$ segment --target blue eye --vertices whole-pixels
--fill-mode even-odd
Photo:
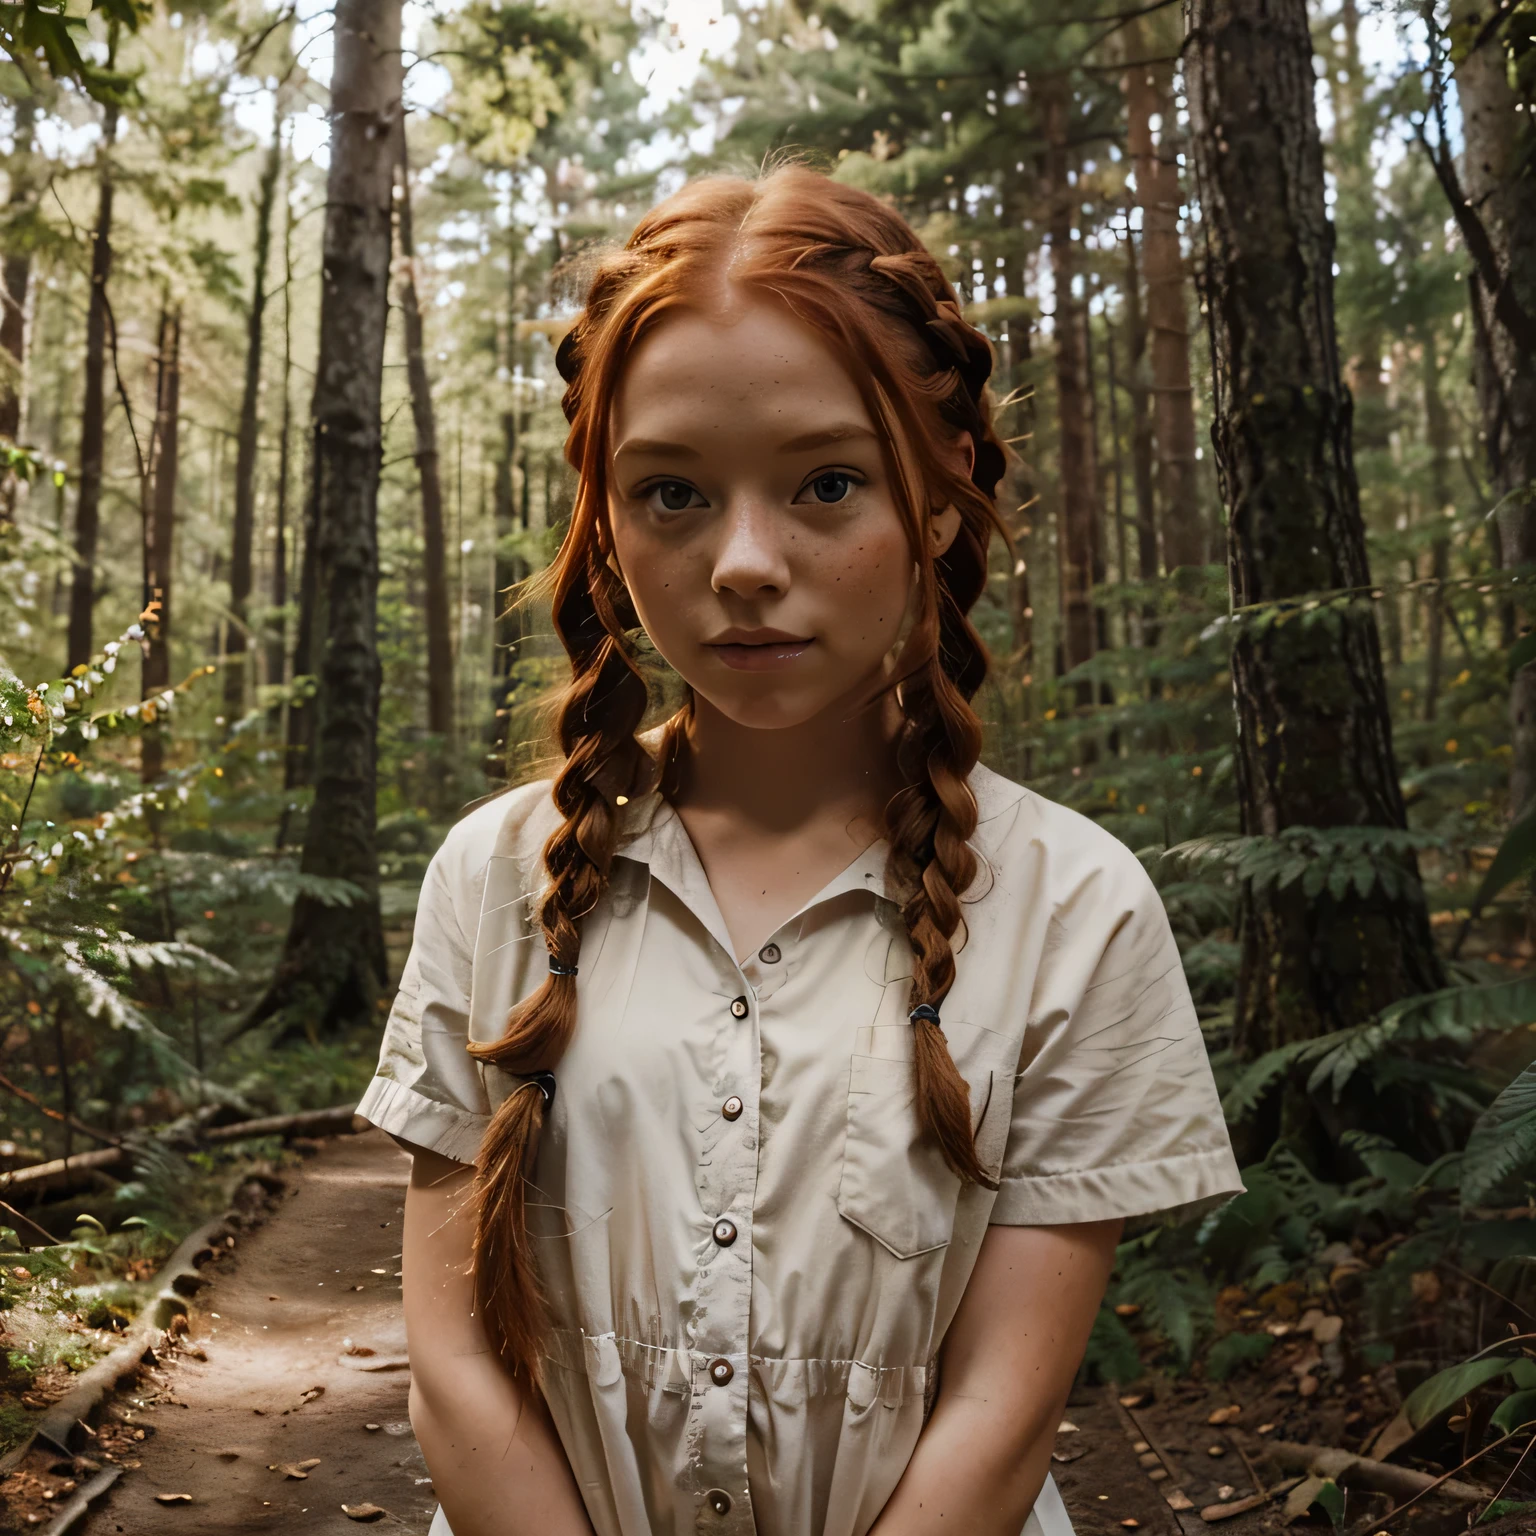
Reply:
[[[695,493],[692,487],[682,482],[662,482],[654,487],[654,493],[658,495],[662,508],[668,511],[678,512],[687,509]]]
[[[846,498],[852,484],[851,476],[841,472],[829,472],[818,477],[811,484],[817,500],[825,504],[834,504]]]

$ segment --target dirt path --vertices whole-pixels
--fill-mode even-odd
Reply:
[[[398,1275],[408,1160],[382,1132],[325,1141],[276,1211],[210,1272],[215,1278],[192,1305],[186,1346],[167,1357],[111,1414],[146,1433],[132,1448],[133,1466],[77,1529],[89,1536],[224,1536],[263,1530],[309,1536],[359,1530],[340,1506],[374,1504],[388,1512],[367,1528],[426,1535],[435,1506],[430,1481],[407,1419],[408,1374]],[[300,1480],[280,1468],[319,1458]],[[191,1494],[191,1503],[161,1504],[155,1495]],[[343,1353],[349,1345],[372,1355]]]

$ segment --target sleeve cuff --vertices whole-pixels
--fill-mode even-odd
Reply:
[[[385,1132],[458,1162],[473,1165],[490,1117],[431,1099],[391,1079],[373,1077],[355,1112]]]
[[[994,1225],[1053,1225],[1122,1218],[1145,1218],[1162,1215],[1184,1220],[1203,1214],[1245,1191],[1229,1147],[1151,1161],[1114,1165],[1077,1172],[1008,1179],[1001,1184],[989,1220]]]

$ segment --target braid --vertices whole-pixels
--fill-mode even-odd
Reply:
[[[650,694],[623,633],[635,620],[622,584],[600,556],[572,563],[555,591],[554,624],[571,657],[573,677],[559,710],[558,737],[567,759],[554,784],[553,799],[564,820],[545,845],[544,861],[550,880],[538,916],[553,967],[536,991],[510,1011],[502,1039],[468,1046],[471,1055],[519,1075],[546,1073],[560,1061],[574,1033],[577,1015],[576,973],[581,944],[580,920],[594,909],[607,888],[618,837],[617,797],[647,788],[655,769],[636,738]],[[493,1345],[509,1368],[538,1385],[548,1318],[527,1228],[526,1192],[553,1087],[531,1079],[516,1086],[494,1113],[480,1149],[473,1195],[476,1228],[473,1249],[476,1304]]]
[[[954,936],[963,926],[960,900],[975,878],[978,861],[968,842],[977,827],[977,804],[966,780],[979,759],[983,731],[970,702],[988,670],[985,648],[966,613],[985,575],[985,543],[966,525],[936,570],[936,611],[928,617],[933,639],[926,662],[905,679],[899,694],[905,721],[898,745],[898,765],[907,783],[887,807],[886,826],[892,871],[898,887],[908,893],[901,912],[915,960],[910,1000],[914,1033],[914,1090],[920,1122],[938,1145],[947,1164],[962,1180],[996,1188],[976,1154],[968,1088],[954,1063],[939,1022],[939,1008],[955,981]]]

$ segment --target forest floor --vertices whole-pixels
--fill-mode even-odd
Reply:
[[[191,1307],[189,1325],[105,1412],[83,1459],[73,1463],[39,1449],[0,1486],[0,1531],[40,1530],[62,1498],[97,1467],[116,1461],[126,1473],[72,1531],[88,1536],[161,1536],[180,1530],[203,1536],[272,1531],[308,1536],[352,1530],[355,1521],[425,1536],[437,1501],[407,1417],[408,1374],[398,1272],[408,1159],[380,1132],[320,1141],[261,1223],[220,1256]],[[1283,1529],[1289,1472],[1272,1459],[1278,1441],[1357,1450],[1397,1406],[1384,1378],[1342,1379],[1300,1326],[1265,1366],[1230,1384],[1152,1376],[1130,1388],[1083,1387],[1074,1393],[1056,1443],[1053,1471],[1079,1536],[1189,1536],[1208,1529],[1244,1536]],[[1435,1496],[1386,1527],[1395,1536],[1447,1536],[1468,1526],[1467,1508]],[[1349,1490],[1340,1525],[1361,1534],[1393,1507],[1384,1494]],[[1536,1519],[1516,1517],[1479,1526],[1480,1536],[1536,1530]]]

